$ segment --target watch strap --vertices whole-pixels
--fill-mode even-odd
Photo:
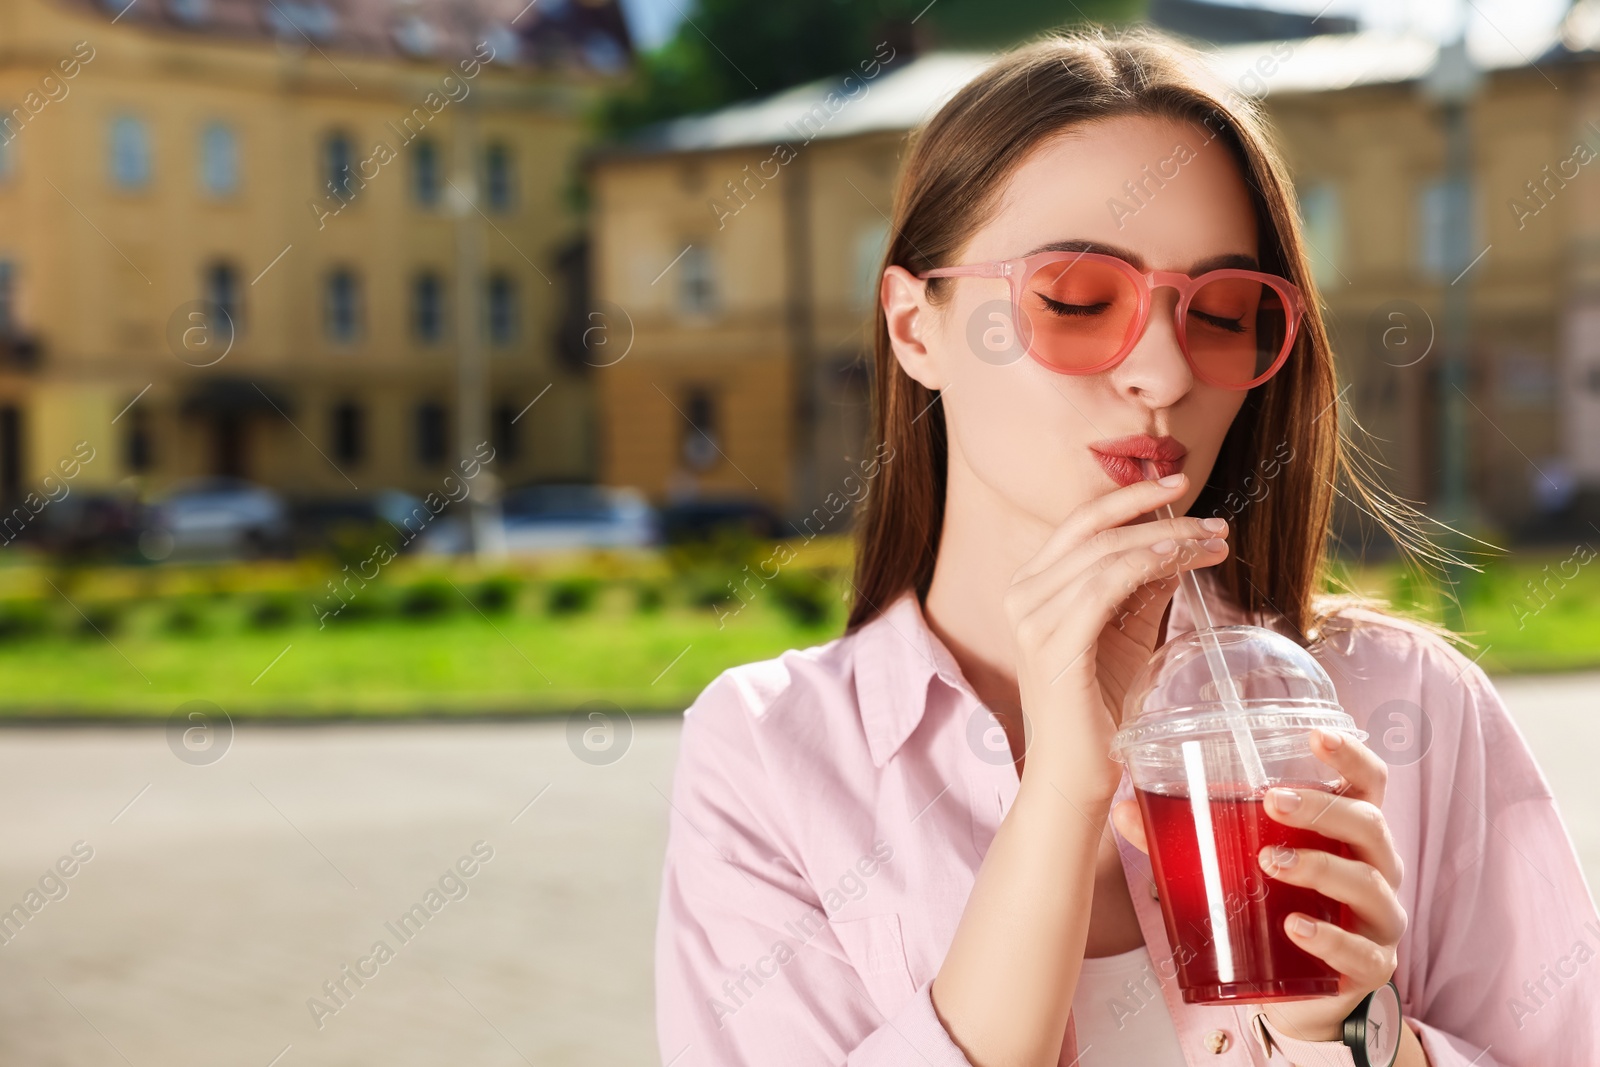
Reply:
[[[1281,1033],[1272,1026],[1264,1013],[1257,1012],[1252,1021],[1256,1036],[1269,1056],[1275,1049],[1282,1052],[1295,1067],[1359,1067],[1352,1051],[1343,1041],[1309,1041],[1290,1037]]]

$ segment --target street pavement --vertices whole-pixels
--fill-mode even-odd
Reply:
[[[609,764],[564,722],[246,726],[198,751],[150,726],[0,729],[0,809],[6,826],[0,856],[0,910],[31,902],[37,909],[21,927],[0,925],[0,1063],[43,1067],[125,1063],[138,1067],[344,1067],[435,1065],[585,1067],[657,1064],[652,1021],[652,939],[678,719],[636,720],[622,757]],[[1600,795],[1590,763],[1600,747],[1600,673],[1496,680],[1550,780],[1592,883],[1600,876]]]

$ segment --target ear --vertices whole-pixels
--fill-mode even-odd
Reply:
[[[891,347],[898,362],[907,375],[930,390],[940,390],[946,386],[941,371],[925,342],[937,310],[927,302],[925,283],[900,266],[894,265],[886,268],[880,283],[880,298],[885,314]]]

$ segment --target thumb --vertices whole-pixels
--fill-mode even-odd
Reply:
[[[1142,852],[1148,854],[1149,850],[1142,818],[1136,802],[1132,800],[1124,800],[1114,806],[1111,813],[1113,823],[1120,834]]]

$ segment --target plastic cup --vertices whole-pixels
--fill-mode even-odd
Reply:
[[[1318,893],[1270,878],[1259,864],[1258,854],[1273,847],[1319,849],[1348,857],[1349,848],[1310,829],[1291,828],[1270,818],[1263,809],[1264,792],[1275,785],[1333,791],[1340,777],[1310,752],[1311,732],[1317,728],[1367,738],[1339,704],[1330,678],[1309,652],[1282,634],[1256,626],[1229,626],[1206,631],[1214,662],[1210,663],[1198,632],[1182,633],[1158,650],[1130,686],[1111,755],[1127,765],[1144,823],[1159,900],[1184,1002],[1197,1004],[1298,999],[1338,993],[1338,972],[1290,941],[1283,927],[1287,914],[1297,911],[1347,928],[1346,908]],[[1267,776],[1264,788],[1251,790],[1237,740],[1239,730],[1248,730]],[[1219,649],[1236,694],[1220,694],[1212,672]]]

